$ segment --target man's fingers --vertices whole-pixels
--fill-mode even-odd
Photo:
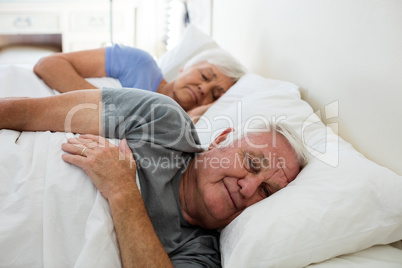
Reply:
[[[90,134],[83,134],[85,135],[80,135],[80,138],[82,138],[94,141],[95,142],[99,143],[99,145],[105,146],[108,141],[104,138],[103,137]]]
[[[84,146],[90,148],[94,148],[99,146],[99,143],[94,141],[90,139],[78,138],[75,137],[73,138],[68,139],[68,143],[71,144],[73,144],[79,146]]]
[[[120,141],[119,146],[118,146],[120,150],[123,154],[127,154],[127,150],[130,150],[126,141],[126,139],[124,139]]]
[[[93,149],[97,147],[105,147],[106,143],[108,143],[108,141],[102,137],[89,134],[84,134],[86,135],[80,135],[79,137],[75,137],[68,139],[68,143],[78,145],[76,146],[80,145]]]
[[[83,156],[87,156],[90,149],[90,148],[87,147],[79,144],[77,144],[63,143],[62,146],[63,151],[64,151],[71,154],[76,155]]]
[[[134,158],[133,157],[132,152],[127,143],[127,141],[128,140],[124,139],[120,141],[119,145],[119,149],[121,153],[123,153],[124,156],[129,158],[130,159]]]
[[[71,154],[63,154],[62,157],[63,160],[68,163],[72,164],[85,170],[84,165],[85,167],[85,158],[83,158],[83,157]]]

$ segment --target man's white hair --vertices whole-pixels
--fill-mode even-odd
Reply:
[[[245,67],[238,61],[234,57],[224,50],[220,48],[216,48],[214,49],[210,49],[202,52],[198,54],[192,58],[184,64],[183,71],[190,67],[196,64],[203,62],[207,62],[215,66],[225,75],[233,79],[234,82],[236,82],[247,72]]]
[[[253,130],[247,131],[233,131],[229,133],[225,141],[222,142],[217,146],[222,148],[224,147],[228,147],[249,134],[255,134],[265,132],[269,132],[278,133],[285,137],[288,142],[291,146],[296,154],[300,169],[302,169],[308,162],[308,153],[302,142],[291,128],[285,124],[281,122],[272,123],[271,124],[253,128]],[[259,131],[255,131],[255,129],[259,129]]]

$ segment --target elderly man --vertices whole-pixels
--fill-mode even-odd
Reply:
[[[305,162],[303,154],[289,137],[286,131],[274,128],[269,131],[250,134],[228,143],[227,139],[233,130],[228,128],[220,134],[206,151],[200,150],[198,138],[190,118],[173,100],[165,96],[144,91],[128,89],[103,89],[78,91],[50,97],[33,99],[0,99],[0,129],[69,131],[89,134],[70,140],[62,146],[68,154],[63,155],[64,160],[85,170],[101,193],[109,202],[121,253],[123,267],[220,267],[220,260],[217,229],[226,226],[246,208],[283,188],[294,179]],[[123,139],[118,148],[99,136]]]

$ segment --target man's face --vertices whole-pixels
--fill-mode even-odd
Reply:
[[[296,155],[287,141],[280,133],[265,132],[257,134],[250,134],[225,148],[214,147],[198,156],[195,163],[196,202],[203,221],[200,225],[205,228],[214,229],[226,226],[246,208],[285,187],[293,180],[300,171]]]
[[[207,62],[201,62],[190,67],[183,71],[181,71],[179,76],[174,80],[173,87],[173,94],[172,98],[185,110],[188,111],[199,106],[209,104],[213,102],[226,92],[234,83],[232,79],[221,73],[217,67]]]

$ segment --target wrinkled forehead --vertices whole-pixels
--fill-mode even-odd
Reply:
[[[297,155],[291,145],[288,141],[283,135],[278,132],[274,131],[262,131],[258,133],[249,133],[243,136],[244,137],[238,141],[242,142],[241,147],[251,151],[260,152],[264,155],[265,158],[271,158],[274,156],[277,158],[281,158],[286,165],[286,168],[290,170],[293,176],[299,172],[299,164],[297,159]]]
[[[241,144],[241,146],[245,146],[249,148],[250,149],[257,149],[270,148],[274,149],[279,147],[286,146],[287,142],[286,138],[285,138],[279,133],[274,131],[262,130],[261,131],[251,132],[245,134],[239,139],[238,140]]]
[[[211,73],[214,77],[214,78],[230,87],[231,86],[235,83],[234,79],[224,74],[220,68],[220,67],[215,65],[211,63],[206,61],[202,61],[193,65],[192,67],[199,70],[203,70],[207,72],[211,72]]]
[[[187,68],[191,68],[189,67],[196,69],[211,69],[211,71],[216,71],[214,70],[218,69],[215,65],[206,61],[202,61],[197,63],[196,63],[193,65],[187,67]]]

